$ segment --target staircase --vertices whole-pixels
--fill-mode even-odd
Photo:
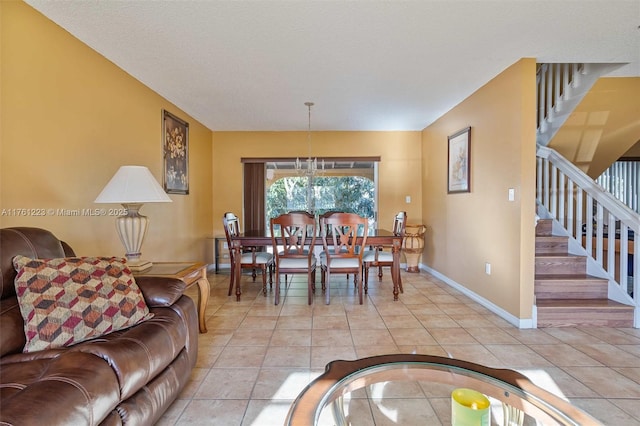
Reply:
[[[588,326],[633,327],[634,319],[634,307],[616,302],[608,299],[608,280],[587,275],[587,257],[569,254],[568,236],[552,235],[552,219],[540,220],[536,228],[535,291],[537,310],[537,327]]]
[[[622,64],[539,64],[537,74],[538,127],[537,134],[537,214],[546,220],[539,222],[536,229],[535,294],[538,327],[585,326],[640,327],[640,214],[617,200],[601,186],[561,155],[547,146],[558,130],[599,77],[616,69]]]

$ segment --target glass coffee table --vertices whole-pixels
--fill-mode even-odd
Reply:
[[[312,425],[376,425],[451,424],[451,394],[454,389],[465,388],[480,392],[488,398],[491,404],[488,424],[509,426],[530,425],[603,425],[599,421],[566,401],[533,384],[527,377],[513,370],[496,369],[465,361],[437,356],[410,354],[394,354],[377,356],[350,361],[333,361],[328,364],[324,373],[309,384],[298,396],[290,408],[285,425],[301,426]]]

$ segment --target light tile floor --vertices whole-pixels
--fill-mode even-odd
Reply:
[[[640,329],[590,328],[518,329],[461,293],[427,273],[403,273],[404,294],[394,303],[389,271],[385,270],[383,281],[379,282],[372,270],[369,293],[363,305],[358,304],[353,285],[342,276],[332,277],[331,304],[326,306],[318,284],[313,306],[307,305],[306,284],[303,276],[295,276],[283,291],[280,306],[273,305],[273,290],[264,297],[260,291],[260,276],[254,284],[249,276],[243,276],[243,296],[240,302],[227,295],[229,276],[225,273],[208,275],[212,287],[207,312],[208,334],[200,334],[198,360],[190,381],[179,397],[157,424],[164,425],[282,425],[291,403],[302,389],[323,371],[329,361],[337,359],[347,360],[390,353],[420,353],[458,358],[496,368],[509,368],[523,373],[538,385],[570,401],[607,425],[640,425]],[[450,407],[446,392],[430,395],[426,385],[421,383],[424,394],[435,397],[426,404],[408,400],[404,401],[416,415],[410,419],[397,415],[398,411],[372,410],[363,398],[354,397],[347,408],[354,424],[376,425],[450,424]],[[195,298],[195,288],[188,292]]]

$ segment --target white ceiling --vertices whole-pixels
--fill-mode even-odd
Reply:
[[[25,0],[30,5],[212,130],[307,130],[307,101],[315,102],[312,112],[312,130],[421,130],[520,58],[533,57],[539,62],[597,62],[630,63],[614,73],[619,76],[640,76],[640,0],[534,0],[317,1],[303,0],[273,1],[201,1]]]

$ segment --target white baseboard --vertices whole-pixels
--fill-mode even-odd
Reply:
[[[470,290],[466,287],[458,283],[437,271],[425,265],[419,264],[420,269],[433,275],[444,282],[472,299],[489,310],[520,329],[525,329],[536,328],[536,319],[535,307],[534,305],[533,318],[527,319],[521,319],[515,316],[481,296]]]

